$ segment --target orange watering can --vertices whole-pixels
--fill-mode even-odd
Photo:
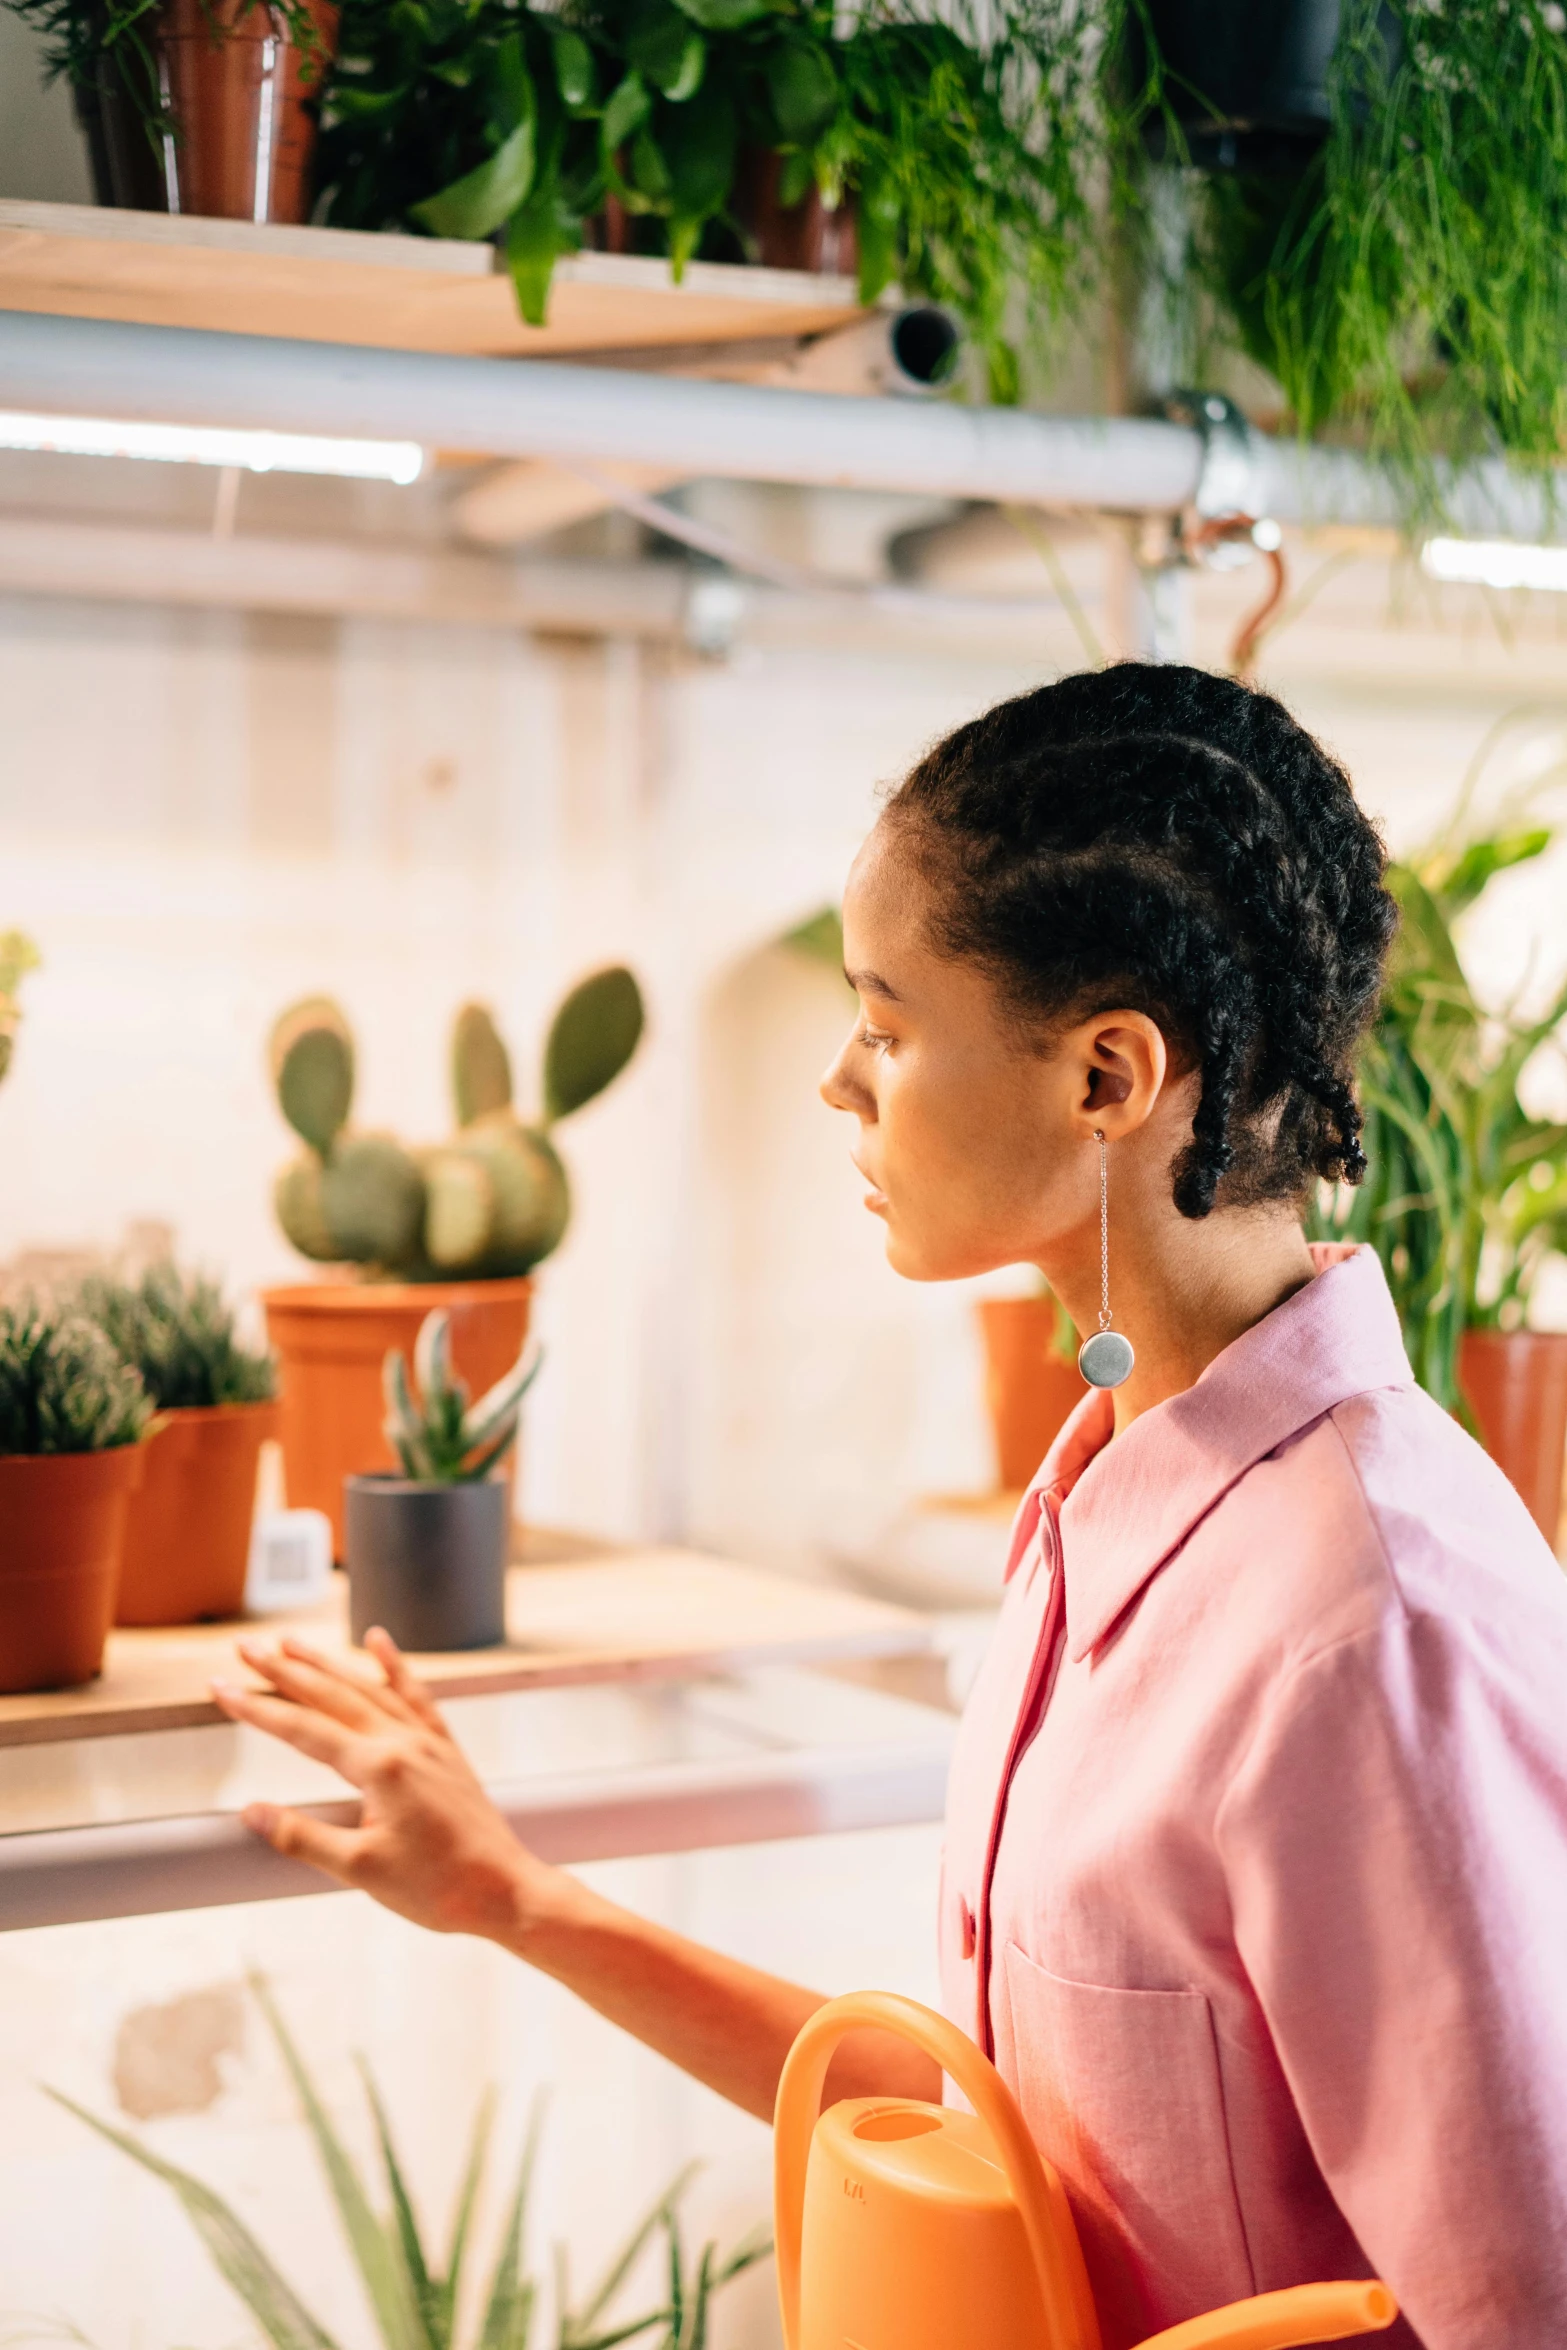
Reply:
[[[1057,2176],[1038,2154],[1015,2101],[992,2065],[964,2034],[925,2007],[892,1993],[860,1993],[830,2001],[811,2018],[794,2043],[780,2081],[774,2124],[777,2266],[786,2350],[1102,2350],[1099,2326],[1071,2211]],[[1365,2280],[1305,2285],[1248,2299],[1176,2325],[1140,2345],[1140,2350],[1284,2350],[1378,2330],[1392,2323],[1398,2307],[1384,2284]],[[895,2032],[932,2056],[970,2101],[972,2112],[911,2099],[859,2098],[818,2111],[830,2056],[846,2032],[865,2025]]]

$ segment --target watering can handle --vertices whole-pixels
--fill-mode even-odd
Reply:
[[[956,2084],[992,2133],[1032,2251],[1046,2310],[1066,2316],[1067,2330],[1040,2350],[1100,2350],[1101,2337],[1074,2224],[1057,2175],[1039,2156],[1015,2101],[993,2066],[970,2039],[945,2019],[912,2000],[886,1992],[862,1992],[830,2000],[809,2019],[791,2049],[781,2075],[775,2112],[775,2228],[778,2277],[786,2350],[799,2350],[801,2241],[807,2160],[829,2062],[840,2040],[853,2028],[885,2029],[923,2049]],[[1304,2285],[1248,2299],[1178,2324],[1139,2345],[1139,2350],[1284,2350],[1383,2329],[1399,2313],[1393,2293],[1375,2278]]]
[[[775,2111],[775,2226],[778,2279],[786,2350],[799,2350],[801,2240],[807,2160],[827,2069],[836,2047],[849,2030],[867,2027],[889,2031],[921,2048],[954,2081],[991,2132],[1030,2245],[1046,2309],[1068,2315],[1068,2330],[1041,2350],[1101,2350],[1099,2328],[1075,2230],[1059,2180],[1042,2161],[1009,2090],[973,2041],[940,2015],[901,1995],[864,1991],[830,2000],[811,2017],[794,2043],[782,2071]]]

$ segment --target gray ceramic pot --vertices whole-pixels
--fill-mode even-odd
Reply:
[[[390,1474],[351,1475],[345,1482],[346,1548],[352,1638],[359,1643],[370,1626],[381,1625],[401,1647],[417,1653],[498,1645],[505,1637],[504,1599],[510,1489],[504,1479],[452,1484],[419,1483]]]

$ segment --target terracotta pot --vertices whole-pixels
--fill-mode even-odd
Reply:
[[[144,1445],[133,1443],[99,1452],[0,1457],[0,1694],[70,1686],[90,1680],[101,1670],[104,1643],[113,1618],[128,1500],[143,1472]]]
[[[1514,1485],[1553,1548],[1557,1546],[1562,1510],[1564,1455],[1567,1451],[1567,1334],[1466,1330],[1460,1343],[1459,1380],[1488,1452]]]
[[[450,1315],[454,1365],[477,1397],[514,1364],[526,1338],[532,1295],[532,1280],[522,1279],[422,1284],[310,1283],[281,1287],[264,1293],[268,1332],[280,1362],[280,1428],[289,1506],[322,1509],[332,1521],[335,1558],[344,1558],[344,1479],[398,1468],[383,1432],[382,1363],[388,1348],[399,1347],[410,1360],[420,1325],[429,1312],[444,1307]]]
[[[1063,1361],[1054,1351],[1056,1303],[1050,1296],[986,1299],[977,1305],[987,1357],[987,1401],[994,1432],[999,1480],[1002,1490],[1016,1491],[1028,1486],[1061,1426],[1087,1390],[1074,1362]]]
[[[732,204],[735,222],[754,243],[760,265],[813,273],[855,275],[859,266],[853,207],[846,203],[830,211],[813,183],[800,203],[784,208],[777,198],[784,158],[775,151],[746,147],[738,158]]]
[[[173,1409],[158,1415],[144,1445],[145,1474],[129,1505],[115,1621],[122,1625],[169,1625],[236,1616],[242,1612],[261,1443],[277,1433],[278,1405],[265,1402]]]
[[[304,223],[312,202],[311,174],[317,127],[313,102],[335,48],[338,10],[326,0],[307,0],[320,47],[308,52],[294,41],[286,16],[261,0],[164,0],[157,13],[155,37],[178,130],[171,147],[169,209],[180,213],[264,222]]]

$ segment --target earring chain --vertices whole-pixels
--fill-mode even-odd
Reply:
[[[1108,1259],[1108,1208],[1107,1145],[1103,1130],[1095,1129],[1094,1136],[1099,1145],[1100,1159],[1101,1304],[1099,1318],[1099,1329],[1104,1330],[1110,1327],[1113,1319],[1109,1294]]]

